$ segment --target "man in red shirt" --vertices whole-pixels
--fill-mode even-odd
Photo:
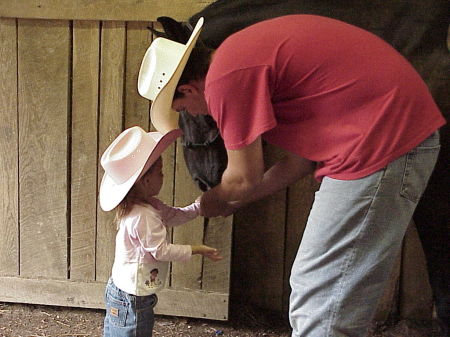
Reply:
[[[172,88],[176,91],[171,107],[177,111],[186,111],[193,115],[208,114],[216,121],[227,149],[228,163],[220,184],[202,195],[200,212],[207,217],[226,215],[239,206],[272,194],[311,172],[322,183],[314,202],[291,275],[290,319],[293,330],[292,336],[346,336],[363,337],[385,287],[393,261],[399,250],[405,231],[434,166],[439,150],[439,136],[436,130],[445,123],[425,84],[410,64],[388,44],[371,33],[339,21],[314,15],[289,15],[254,24],[228,37],[215,52],[204,49],[194,49],[181,78]],[[262,145],[263,140],[285,149],[285,156],[265,172]],[[176,127],[167,108],[154,107],[152,121],[168,130]]]

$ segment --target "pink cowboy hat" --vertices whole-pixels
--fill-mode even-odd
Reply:
[[[151,166],[160,156],[166,148],[174,142],[182,133],[181,129],[176,129],[164,134],[157,132],[146,132],[138,126],[134,126],[125,130],[110,144],[101,157],[101,165],[105,171],[100,188],[99,199],[101,208],[105,211],[109,211],[113,209],[122,201],[134,184]]]

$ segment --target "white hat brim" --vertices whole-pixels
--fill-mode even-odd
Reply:
[[[186,45],[186,49],[176,69],[167,83],[157,95],[152,103],[150,113],[151,122],[159,132],[164,133],[179,128],[178,123],[179,113],[172,109],[173,98],[177,85],[188,60],[193,48],[194,47],[199,36],[203,25],[204,20],[202,16],[198,21],[193,31],[189,40]]]
[[[115,208],[125,197],[134,184],[141,173],[143,166],[128,180],[122,184],[116,184],[110,176],[105,173],[102,180],[100,188],[100,192],[99,196],[100,206],[104,211],[109,211]]]

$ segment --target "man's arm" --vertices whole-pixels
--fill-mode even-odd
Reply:
[[[228,165],[222,177],[221,183],[209,191],[205,192],[201,198],[201,207],[200,214],[209,217],[217,216],[226,214],[229,210],[229,201],[237,201],[241,205],[258,200],[286,187],[300,178],[312,172],[315,166],[313,162],[309,161],[291,153],[289,153],[266,172],[264,174],[264,168],[262,144],[261,138],[259,136],[253,143],[239,150],[227,151],[228,155]]]

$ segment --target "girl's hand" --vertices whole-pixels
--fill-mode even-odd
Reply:
[[[213,261],[218,261],[222,259],[223,257],[219,255],[219,253],[217,249],[203,245],[193,245],[192,248],[192,254],[194,255],[196,254],[201,255],[210,259]]]

